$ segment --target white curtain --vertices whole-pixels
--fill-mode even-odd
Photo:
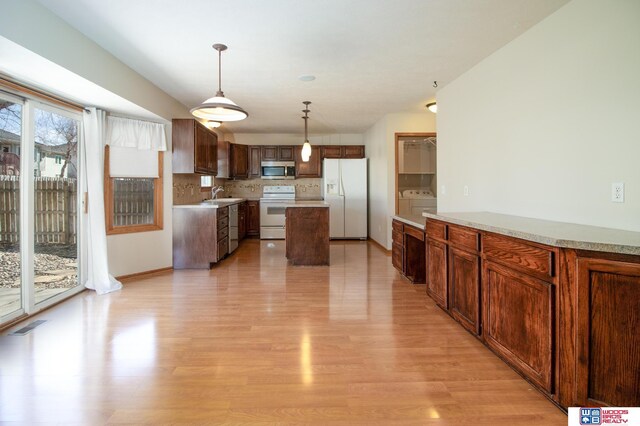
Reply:
[[[84,167],[86,179],[88,196],[87,241],[88,245],[87,280],[84,287],[95,290],[99,294],[104,294],[121,289],[123,285],[108,273],[108,259],[105,223],[103,174],[106,115],[104,111],[91,107],[89,112],[85,111],[83,117],[84,140],[85,144],[84,155]]]
[[[112,147],[131,148],[135,148],[139,150],[166,151],[166,137],[164,124],[113,116],[109,116],[107,130],[107,144]]]

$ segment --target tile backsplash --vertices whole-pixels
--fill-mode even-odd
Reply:
[[[281,185],[295,185],[297,198],[304,199],[318,199],[322,197],[321,191],[322,179],[316,178],[308,178],[285,181],[256,179],[242,180],[237,180],[215,179],[214,185],[223,185],[225,190],[219,194],[220,198],[234,197],[252,199],[257,199],[261,197],[264,186]],[[173,174],[173,205],[180,205],[197,203],[203,200],[211,197],[210,192],[201,192],[200,181],[200,176],[193,174]]]
[[[316,178],[306,178],[286,181],[257,179],[241,180],[229,180],[224,184],[225,191],[219,195],[222,197],[228,197],[251,198],[256,199],[262,197],[263,186],[286,185],[295,185],[297,198],[308,199],[317,199],[322,197],[321,190],[322,179]]]

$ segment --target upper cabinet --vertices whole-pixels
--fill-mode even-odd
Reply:
[[[321,152],[322,158],[335,159],[360,159],[365,157],[365,150],[363,145],[326,145],[321,147]]]
[[[249,149],[249,153],[248,168],[249,166],[248,175],[249,178],[261,178],[261,151],[262,151],[260,146],[249,146],[248,151]]]
[[[322,149],[316,146],[312,146],[312,152],[308,162],[303,162],[301,156],[302,146],[295,146],[296,177],[299,178],[318,178],[322,177],[322,163],[320,154]]]
[[[218,146],[217,135],[196,120],[192,119],[174,119],[172,122],[172,145],[173,153],[172,157],[173,169],[173,173],[203,174],[215,176],[218,170],[217,157]]]
[[[294,161],[294,146],[262,146],[261,157],[261,161]]]
[[[230,177],[233,178],[245,179],[248,178],[249,160],[249,148],[247,145],[235,144],[230,144]]]
[[[218,172],[216,177],[221,178],[230,178],[230,142],[226,141],[218,141],[217,156],[218,168]]]

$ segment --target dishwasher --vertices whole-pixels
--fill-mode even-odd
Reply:
[[[238,246],[238,204],[233,204],[229,206],[229,221],[228,246],[228,250],[231,254]]]

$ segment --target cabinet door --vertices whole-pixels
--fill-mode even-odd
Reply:
[[[577,327],[577,370],[576,374],[577,390],[576,395],[578,404],[585,406],[640,406],[640,304],[640,264],[608,260],[579,258],[577,265],[578,294],[577,305],[578,316]]]
[[[403,259],[403,252],[404,248],[402,243],[394,241],[392,244],[392,264],[400,273],[404,274]]]
[[[231,178],[248,178],[248,145],[231,144]]]
[[[261,178],[261,147],[257,146],[249,146],[249,152],[248,167],[249,165],[248,176],[250,178]]]
[[[238,239],[241,240],[245,238],[246,234],[246,202],[243,202],[239,204],[238,209]]]
[[[214,176],[217,175],[218,168],[217,157],[217,153],[218,149],[217,145],[218,139],[216,134],[208,130],[207,131],[207,168],[207,174]]]
[[[249,200],[247,203],[247,214],[246,219],[247,231],[247,235],[256,236],[260,234],[260,212],[259,201],[253,200]]]
[[[357,145],[353,146],[349,145],[346,145],[342,147],[343,151],[343,158],[351,158],[360,159],[365,157],[365,147],[362,145]]]
[[[303,162],[301,156],[302,146],[295,146],[296,177],[303,178],[321,178],[321,165],[320,150],[318,147],[312,146],[312,152],[308,162]]]
[[[448,310],[448,298],[447,279],[448,261],[446,244],[427,238],[426,247],[426,255],[428,268],[427,273],[427,293],[443,308]]]
[[[262,146],[261,149],[261,153],[262,161],[277,161],[278,159],[278,146]]]
[[[195,153],[194,164],[194,169],[196,173],[202,173],[209,174],[211,167],[209,149],[210,137],[210,133],[200,124],[194,121],[195,131],[195,136],[194,149]]]
[[[337,159],[342,158],[342,147],[340,146],[322,146],[321,150],[322,158],[324,158]]]
[[[553,367],[554,305],[554,285],[486,260],[483,264],[482,294],[483,300],[483,318],[482,335],[487,345],[491,348],[510,364],[533,382],[549,393],[553,392]]]
[[[470,331],[476,334],[480,334],[480,261],[477,255],[460,250],[450,246],[449,249],[449,301],[450,313],[466,328]]]
[[[278,147],[279,153],[279,161],[294,161],[294,146],[280,146]]]

